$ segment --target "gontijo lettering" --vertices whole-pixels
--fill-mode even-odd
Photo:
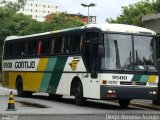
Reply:
[[[15,63],[15,68],[35,68],[35,61],[18,61],[16,62]]]

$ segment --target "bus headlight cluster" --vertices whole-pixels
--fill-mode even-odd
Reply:
[[[106,97],[109,99],[115,99],[117,97],[117,93],[116,90],[108,90],[106,94]]]
[[[156,95],[158,93],[155,91],[150,91],[149,94]]]

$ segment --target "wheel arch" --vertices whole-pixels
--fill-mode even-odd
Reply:
[[[16,79],[15,88],[17,88],[17,82],[21,82],[21,83],[23,87],[23,80],[21,75],[17,75]]]
[[[70,94],[71,96],[75,94],[75,88],[77,83],[80,82],[81,82],[82,86],[83,89],[83,85],[81,79],[77,76],[75,76],[72,80],[70,88]]]

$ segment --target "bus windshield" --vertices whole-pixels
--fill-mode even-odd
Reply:
[[[147,36],[130,35],[120,34],[104,34],[104,42],[105,54],[103,58],[102,56],[102,62],[101,69],[104,70],[113,70],[140,71],[145,71],[156,72],[156,70],[154,66],[154,48],[153,37]]]

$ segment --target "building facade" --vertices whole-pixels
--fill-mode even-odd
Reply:
[[[38,2],[35,0],[27,0],[27,1],[24,7],[22,9],[21,8],[19,12],[23,13],[23,14],[31,16],[32,18],[37,20],[38,21],[44,21],[47,15],[53,13],[57,12],[58,10],[58,5],[52,3],[44,2],[46,1],[42,2]],[[16,2],[19,0],[4,0],[7,2]]]

